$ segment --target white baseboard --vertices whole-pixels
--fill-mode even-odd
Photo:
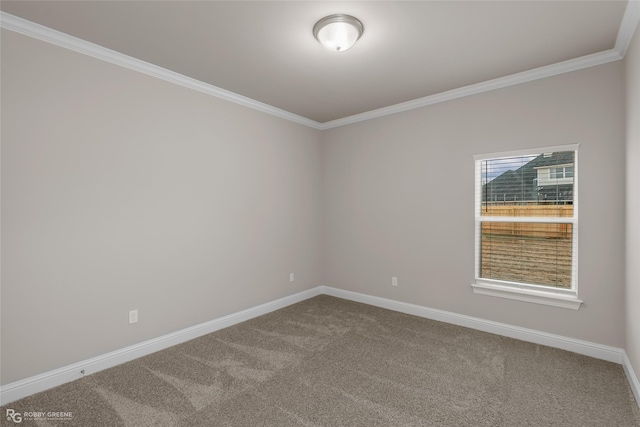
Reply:
[[[207,334],[254,318],[321,294],[321,288],[317,287],[225,316],[175,332],[70,365],[2,386],[0,393],[0,404],[4,405],[22,398],[66,383],[82,377],[144,356]]]
[[[2,405],[45,390],[55,387],[82,377],[132,360],[268,313],[319,295],[324,294],[412,315],[453,324],[525,341],[561,349],[620,364],[624,369],[637,402],[640,406],[640,383],[624,350],[619,348],[612,347],[487,320],[426,307],[325,286],[319,286],[314,288],[185,329],[77,363],[3,386],[0,393],[0,401]]]
[[[632,366],[630,361],[625,351],[623,349],[623,360],[622,365],[626,374],[628,380],[634,395],[636,402],[640,407],[640,382],[637,377]]]
[[[322,293],[333,296],[421,317],[457,325],[538,344],[561,349],[620,364],[623,362],[623,350],[621,349],[566,337],[501,323],[426,307],[344,290],[326,286],[322,286]]]
[[[599,359],[621,364],[625,372],[637,404],[640,406],[640,383],[624,349],[617,348],[520,327],[426,307],[368,295],[326,286],[319,286],[324,294],[421,317],[466,327],[516,339],[565,350]]]

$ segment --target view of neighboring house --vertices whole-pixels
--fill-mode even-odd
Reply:
[[[571,204],[573,199],[574,165],[574,151],[541,154],[513,170],[509,169],[493,179],[489,181],[491,174],[491,169],[495,170],[499,166],[483,163],[482,170],[484,184],[482,190],[482,202],[504,203],[509,202],[513,203],[550,202]]]

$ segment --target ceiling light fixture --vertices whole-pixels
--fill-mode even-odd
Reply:
[[[323,18],[316,23],[313,28],[313,36],[324,46],[331,51],[341,52],[345,51],[352,47],[362,35],[364,30],[363,24],[359,20],[352,16],[343,14],[334,14]]]

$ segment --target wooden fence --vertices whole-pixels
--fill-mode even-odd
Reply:
[[[572,235],[572,224],[560,223],[533,223],[511,222],[486,222],[482,224],[482,233],[485,234],[511,236],[519,236],[531,238],[547,239],[551,238],[558,239],[571,239]],[[518,205],[514,204],[510,205],[500,204],[502,205],[482,205],[482,216],[527,217],[553,217],[564,218],[573,216],[573,205]]]

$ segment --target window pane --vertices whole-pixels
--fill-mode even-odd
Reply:
[[[570,150],[565,152],[543,153],[523,156],[495,159],[481,160],[481,197],[482,203],[481,216],[538,216],[561,217],[573,216],[573,194],[574,188],[573,167],[575,152]]]
[[[572,224],[549,223],[528,223],[482,222],[480,277],[484,278],[566,288],[571,288],[572,268],[572,251],[573,229]]]
[[[565,177],[568,178],[573,178],[574,174],[574,168],[572,167],[567,167],[565,170]]]

